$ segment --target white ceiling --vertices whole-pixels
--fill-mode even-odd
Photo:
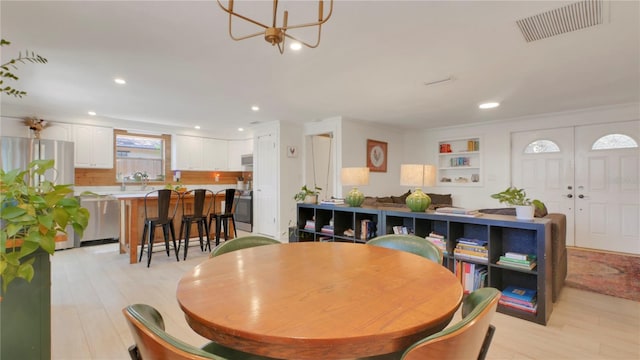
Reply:
[[[227,16],[214,1],[1,1],[0,8],[2,38],[13,43],[1,50],[3,63],[23,49],[33,50],[50,60],[48,64],[22,64],[16,72],[21,80],[13,85],[29,93],[21,100],[2,95],[2,116],[30,116],[68,122],[119,122],[123,120],[189,128],[199,124],[204,132],[226,134],[228,129],[274,120],[302,123],[336,116],[412,129],[499,120],[524,116],[640,101],[640,10],[638,1],[612,1],[604,24],[529,43],[525,41],[516,24],[516,20],[570,4],[566,1],[335,1],[332,18],[323,26],[321,46],[296,52],[286,50],[284,56],[259,37],[237,42],[228,37]],[[280,9],[289,9],[289,24],[312,21],[317,12],[315,1],[280,2]],[[271,2],[236,1],[236,11],[268,18],[271,13]],[[478,110],[478,103],[497,100],[503,104],[495,110]],[[113,84],[113,77],[124,77],[129,83],[123,87]],[[455,80],[432,86],[423,84],[450,77]],[[248,32],[238,20],[237,34]],[[90,110],[99,113],[94,119],[85,114]],[[250,106],[256,104],[262,109],[255,114]],[[310,40],[314,37],[306,32],[300,36]]]

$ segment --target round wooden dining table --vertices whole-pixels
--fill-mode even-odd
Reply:
[[[260,355],[283,359],[348,359],[402,351],[416,341],[442,329],[448,324],[461,303],[463,291],[460,283],[452,273],[441,265],[422,257],[406,252],[362,244],[331,242],[303,242],[261,246],[238,250],[206,260],[182,277],[177,288],[177,299],[190,327],[202,336],[229,347]]]

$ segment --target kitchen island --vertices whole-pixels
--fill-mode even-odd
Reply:
[[[115,194],[112,195],[119,199],[121,211],[120,250],[121,254],[129,253],[129,262],[133,264],[138,262],[138,248],[140,244],[145,217],[145,194],[139,194]],[[179,201],[184,201],[185,210],[188,214],[192,211],[194,198],[193,196],[174,196],[171,202],[172,205]],[[176,234],[176,241],[180,241],[180,234],[178,233],[182,220],[183,206],[179,205],[174,219],[174,223]],[[221,194],[216,197],[215,204],[215,211],[219,212],[221,208],[221,204],[224,200],[224,195]],[[157,206],[157,198],[150,196],[147,200],[148,205],[153,209]],[[154,241],[164,243],[163,233],[157,230]],[[215,242],[215,227],[212,223],[214,229],[210,229],[210,239]],[[198,234],[196,224],[192,224],[191,234]],[[229,238],[234,233],[231,227]]]

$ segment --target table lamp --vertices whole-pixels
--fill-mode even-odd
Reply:
[[[350,167],[341,169],[341,182],[344,187],[349,185],[354,186],[345,197],[345,203],[352,207],[360,207],[364,200],[364,194],[358,190],[357,186],[368,185],[369,181],[369,167]]]
[[[406,203],[409,209],[414,212],[423,212],[428,208],[431,203],[431,198],[421,190],[421,186],[435,186],[435,168],[433,165],[413,164],[401,164],[401,177],[400,181],[402,186],[415,186],[416,188],[406,199]]]

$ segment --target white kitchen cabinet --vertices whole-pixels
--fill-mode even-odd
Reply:
[[[172,138],[172,170],[207,171],[223,171],[228,169],[228,142],[225,140],[179,135],[174,135]]]
[[[77,125],[73,124],[73,140],[75,144],[75,167],[80,168],[113,168],[114,162],[114,135],[113,128],[85,125]]]
[[[171,143],[172,145],[171,154],[172,152],[171,167],[172,170],[183,170],[198,171],[203,170],[203,138],[190,136],[174,135],[173,134]]]
[[[71,124],[58,123],[54,122],[49,122],[47,126],[41,131],[40,136],[41,139],[46,139],[66,141],[73,141],[73,128]]]
[[[253,153],[253,139],[248,139],[244,140],[229,140],[228,165],[228,169],[231,171],[242,171],[244,170],[241,163],[241,156],[244,155]]]
[[[216,139],[204,138],[202,151],[203,155],[203,169],[207,171],[215,170],[222,171],[228,169],[228,141]]]

